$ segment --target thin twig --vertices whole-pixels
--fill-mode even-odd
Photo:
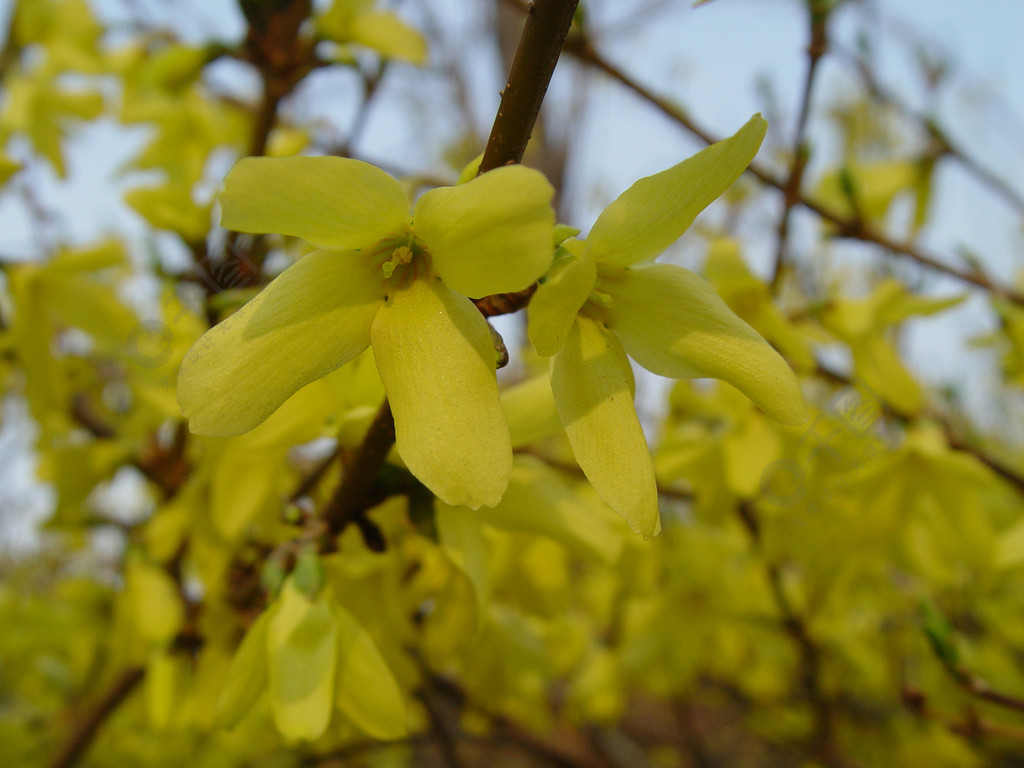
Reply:
[[[536,121],[549,83],[568,33],[578,0],[538,0],[529,7],[523,31],[480,166],[480,173],[506,165],[515,164],[521,161]]]
[[[999,723],[992,723],[982,719],[970,708],[963,720],[957,719],[937,711],[930,707],[923,692],[911,687],[904,687],[902,697],[904,706],[916,716],[940,723],[952,733],[975,741],[983,737],[990,737],[1024,742],[1024,729]]]
[[[1002,707],[1018,711],[1024,713],[1024,699],[993,689],[987,681],[971,673],[967,673],[955,676],[961,686],[974,697]]]
[[[1024,474],[1010,467],[963,438],[946,417],[932,410],[919,414],[907,413],[888,402],[879,399],[878,404],[886,414],[900,418],[919,416],[933,420],[943,429],[949,448],[969,454],[1011,485],[1019,493],[1024,495]],[[857,386],[852,378],[818,362],[815,368],[815,374],[823,379],[846,386]]]
[[[590,741],[564,732],[556,738],[547,738],[533,733],[508,717],[493,711],[481,702],[470,699],[467,691],[454,681],[446,677],[435,674],[418,658],[422,674],[426,679],[423,685],[436,700],[445,702],[460,712],[471,711],[489,721],[493,740],[514,746],[526,754],[559,768],[613,768]],[[470,734],[460,733],[460,739],[466,739]]]
[[[383,78],[387,70],[387,60],[382,60],[375,73],[362,73],[364,89],[363,97],[358,107],[347,136],[343,142],[331,153],[344,157],[352,157],[355,145],[361,137],[367,125],[373,102]]]
[[[768,560],[764,555],[761,525],[752,504],[742,499],[737,509],[740,519],[748,533],[755,548],[763,559],[770,589],[784,629],[797,646],[800,657],[800,683],[814,714],[816,738],[816,750],[820,759],[828,765],[843,766],[849,764],[837,751],[835,743],[835,706],[821,687],[821,659],[820,652],[810,633],[802,616],[797,612],[784,589],[781,570],[777,564]]]
[[[395,440],[395,424],[389,402],[385,399],[369,428],[351,464],[346,467],[344,477],[322,516],[327,525],[329,534],[336,537],[356,515],[372,504],[371,496],[378,474]]]
[[[144,669],[140,667],[130,667],[122,672],[103,696],[91,709],[87,710],[77,723],[60,751],[48,765],[48,768],[69,768],[74,765],[82,758],[103,724],[143,681]]]
[[[777,245],[770,285],[774,292],[780,283],[787,259],[789,230],[792,211],[799,201],[802,182],[810,152],[806,138],[813,88],[820,61],[828,48],[827,27],[830,5],[822,0],[815,0],[809,4],[808,13],[810,39],[807,49],[808,66],[804,82],[789,171],[783,190],[783,208],[777,227]]]
[[[932,270],[980,288],[995,296],[1001,297],[1024,306],[1024,293],[997,282],[978,270],[964,271],[948,265],[936,256],[913,244],[896,241],[877,231],[861,220],[843,217],[807,196],[800,194],[798,201],[800,205],[810,210],[835,227],[837,236],[873,243],[894,254],[908,258]],[[579,60],[600,70],[642,98],[705,143],[711,144],[719,140],[693,119],[685,110],[653,92],[599,54],[584,38],[570,38],[564,48]],[[747,171],[765,184],[785,193],[786,183],[758,164],[752,162]]]
[[[310,473],[303,478],[289,497],[289,503],[294,504],[304,497],[310,495],[326,474],[330,467],[342,454],[343,448],[340,441],[331,452],[316,465]]]
[[[851,63],[860,75],[869,95],[882,104],[894,108],[906,119],[914,122],[938,144],[937,153],[953,158],[985,185],[996,191],[1017,214],[1024,216],[1024,194],[1010,185],[1007,181],[969,154],[940,127],[937,120],[912,108],[881,83],[865,61],[850,51],[838,48],[838,52]]]

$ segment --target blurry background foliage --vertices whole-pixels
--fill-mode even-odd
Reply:
[[[1021,279],[1021,127],[1017,80],[981,82],[949,42],[924,33],[885,2],[583,0],[526,159],[556,186],[559,221],[583,227],[634,178],[668,167],[761,110],[771,129],[753,169],[701,218],[671,255],[702,274],[800,373],[813,417],[803,428],[778,427],[727,385],[639,377],[637,398],[656,459],[665,531],[649,543],[632,536],[584,483],[544,396],[543,366],[522,347],[519,314],[498,323],[515,361],[500,373],[517,458],[502,505],[475,513],[438,504],[395,463],[378,477],[376,505],[352,515],[335,540],[317,526],[383,395],[374,366],[366,356],[301,391],[261,427],[239,438],[195,438],[184,429],[173,394],[177,367],[192,342],[302,253],[291,238],[231,236],[215,226],[219,181],[241,155],[338,154],[372,161],[402,180],[411,193],[452,181],[483,146],[524,15],[522,2],[227,0],[18,0],[5,3],[0,70],[0,387],[0,764],[12,766],[652,766],[1024,766],[1024,283]],[[1020,29],[1018,4],[991,1],[959,7],[967,30],[987,23],[994,48]]]

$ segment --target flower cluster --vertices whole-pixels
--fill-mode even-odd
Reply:
[[[688,229],[698,214],[736,180],[754,157],[765,135],[766,121],[756,115],[737,134],[658,174],[638,180],[601,213],[584,242],[572,238],[563,243],[549,275],[539,287],[528,309],[530,338],[539,354],[551,358],[551,383],[558,411],[577,460],[598,494],[640,534],[651,537],[659,530],[658,496],[651,458],[633,402],[634,380],[628,356],[653,373],[674,378],[709,377],[725,380],[743,392],[770,416],[783,423],[800,423],[806,418],[798,381],[782,357],[752,328],[733,313],[702,277],[675,265],[649,264]]]
[[[237,232],[294,234],[318,248],[293,264],[244,307],[205,334],[186,357],[179,377],[178,398],[193,432],[209,435],[239,435],[258,425],[298,389],[352,360],[370,345],[395,416],[397,450],[410,470],[445,503],[473,507],[496,505],[504,492],[512,464],[511,446],[497,388],[493,342],[488,325],[469,299],[527,288],[545,272],[552,259],[553,190],[540,173],[520,166],[497,169],[465,184],[426,192],[412,210],[402,185],[386,173],[361,161],[339,158],[244,158],[229,173],[221,200],[224,226]]]
[[[634,383],[629,357],[652,372],[669,377],[715,377],[735,385],[772,417],[784,423],[801,423],[804,408],[796,376],[773,348],[731,311],[703,279],[679,266],[648,264],[681,236],[699,213],[735,181],[755,155],[765,134],[765,122],[756,115],[734,136],[661,173],[638,181],[601,214],[585,240],[567,239],[553,252],[552,189],[539,173],[519,166],[494,170],[462,185],[426,192],[411,211],[403,187],[386,173],[359,161],[336,158],[244,159],[229,174],[222,200],[224,226],[240,232],[295,234],[318,249],[296,262],[247,305],[203,336],[185,360],[179,380],[179,401],[194,433],[217,435],[239,434],[256,426],[301,387],[346,363],[370,345],[395,417],[397,451],[409,469],[445,503],[475,508],[499,503],[513,466],[508,430],[498,397],[492,340],[486,322],[469,299],[523,289],[542,279],[528,309],[529,337],[540,355],[551,358],[551,385],[560,418],[580,466],[600,496],[642,536],[655,535],[660,526],[653,464],[633,402]]]

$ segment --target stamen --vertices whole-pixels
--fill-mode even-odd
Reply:
[[[588,302],[597,307],[608,310],[613,308],[614,304],[614,300],[610,294],[600,290],[594,289],[588,297]]]
[[[392,253],[390,259],[383,263],[382,270],[385,278],[390,278],[397,267],[410,263],[413,257],[413,251],[409,246],[403,245],[395,249]]]

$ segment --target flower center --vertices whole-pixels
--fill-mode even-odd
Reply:
[[[399,287],[405,286],[413,279],[429,272],[431,262],[429,252],[410,232],[380,240],[370,254],[376,266],[380,269],[384,279]]]
[[[590,317],[603,323],[607,324],[610,314],[614,307],[614,287],[620,275],[599,265],[596,282],[585,303],[583,309]]]
[[[406,245],[402,245],[395,249],[388,260],[383,263],[382,270],[385,278],[391,278],[395,270],[398,266],[408,264],[412,261],[414,254],[412,249]]]

